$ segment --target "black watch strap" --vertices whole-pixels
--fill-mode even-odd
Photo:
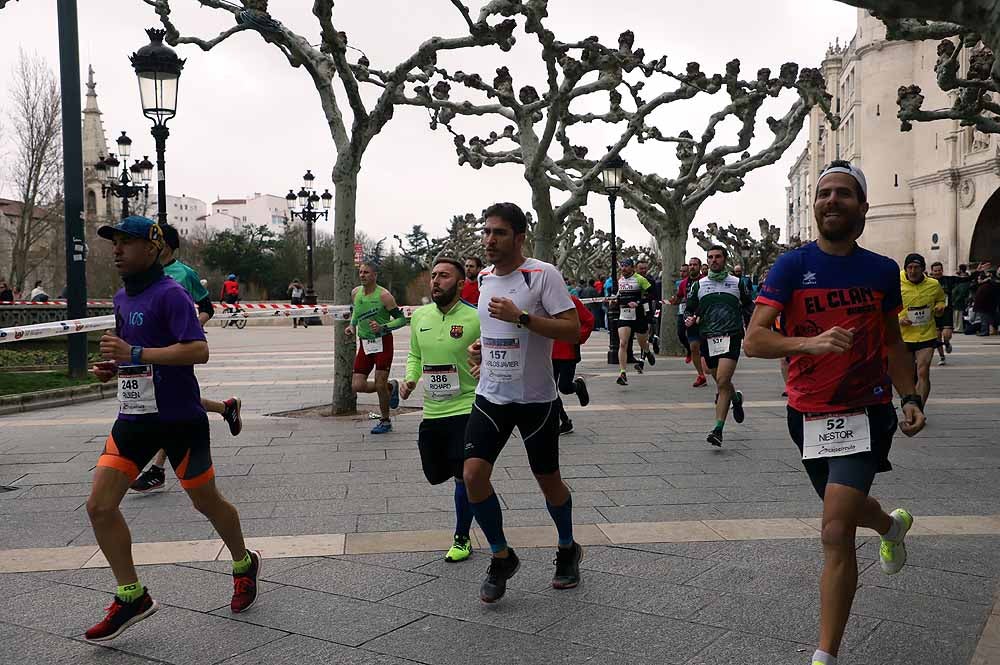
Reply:
[[[920,395],[916,394],[909,394],[901,397],[901,407],[910,404],[915,404],[923,412],[923,401]]]

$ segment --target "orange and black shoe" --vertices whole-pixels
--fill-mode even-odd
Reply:
[[[155,613],[159,608],[158,603],[150,597],[147,588],[141,597],[131,602],[124,602],[116,596],[110,606],[106,608],[107,616],[100,622],[86,631],[85,636],[87,640],[96,642],[111,640],[117,637],[129,627]]]
[[[261,556],[259,551],[248,550],[251,558],[251,565],[249,570],[244,573],[233,573],[234,591],[231,602],[231,612],[236,613],[241,613],[247,610],[255,603],[258,593],[257,582],[261,568]]]
[[[225,410],[222,415],[224,419],[228,424],[232,436],[238,436],[242,430],[241,407],[241,399],[236,396],[224,401]]]

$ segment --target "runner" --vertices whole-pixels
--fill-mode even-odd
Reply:
[[[566,395],[576,394],[581,407],[586,407],[590,401],[588,388],[584,379],[575,373],[577,365],[581,360],[580,347],[585,344],[594,328],[595,320],[586,305],[576,296],[571,296],[571,300],[576,307],[580,323],[580,336],[577,344],[570,344],[557,340],[553,342],[552,357],[553,372],[559,393]],[[564,408],[561,397],[557,397],[560,425],[559,434],[567,434],[573,432],[573,425]]]
[[[477,256],[469,256],[465,258],[464,268],[465,272],[465,285],[462,289],[461,294],[461,298],[471,305],[478,306],[479,292],[478,277],[483,268],[483,261]]]
[[[237,510],[220,495],[215,483],[211,456],[209,424],[199,398],[199,387],[192,365],[207,363],[210,351],[188,295],[178,283],[166,277],[157,257],[163,245],[159,226],[149,219],[133,215],[112,226],[99,227],[99,236],[114,241],[114,263],[125,285],[114,297],[116,331],[104,333],[99,344],[103,360],[91,369],[102,383],[118,376],[120,412],[97,463],[87,510],[97,541],[118,583],[116,594],[105,618],[84,633],[87,640],[102,641],[113,639],[130,626],[155,613],[159,607],[138,579],[132,557],[131,536],[119,506],[131,483],[158,449],[166,448],[173,468],[196,509],[209,519],[228,548],[233,560],[234,591],[230,607],[235,614],[249,609],[257,598],[257,580],[261,566],[260,554],[246,549]]]
[[[700,257],[690,257],[687,276],[683,278],[678,286],[677,294],[671,300],[671,304],[676,304],[678,308],[678,335],[684,337],[689,352],[684,362],[692,362],[696,370],[696,378],[692,386],[696,388],[706,385],[705,366],[701,353],[701,346],[702,342],[697,323],[687,326],[686,321],[687,296],[692,285],[701,279],[702,263]]]
[[[717,245],[710,247],[707,254],[709,273],[688,288],[685,326],[698,326],[700,337],[704,340],[700,350],[705,363],[717,386],[715,426],[707,436],[707,441],[714,446],[721,447],[723,440],[723,430],[731,404],[734,420],[738,423],[744,422],[743,394],[734,387],[732,380],[739,358],[744,333],[743,316],[752,303],[750,291],[745,281],[729,273],[726,268],[727,252],[723,247]]]
[[[364,262],[359,265],[359,277],[361,284],[352,291],[353,305],[351,324],[344,330],[347,336],[358,335],[359,345],[353,368],[352,389],[357,393],[377,393],[379,401],[380,420],[371,430],[372,434],[389,433],[392,429],[390,410],[399,407],[399,382],[388,378],[393,359],[393,330],[406,326],[407,320],[387,289],[376,284],[377,270],[372,263]],[[374,382],[367,378],[374,368]]]
[[[803,464],[818,495],[823,499],[822,535],[825,563],[820,585],[820,646],[812,658],[813,665],[835,665],[857,586],[856,527],[872,528],[881,535],[880,560],[883,573],[896,574],[906,562],[904,538],[914,519],[902,508],[886,514],[869,492],[876,473],[892,469],[887,457],[898,422],[892,403],[893,384],[903,397],[901,430],[910,437],[924,426],[920,396],[914,394],[912,362],[902,341],[897,316],[903,306],[896,262],[857,246],[856,241],[863,231],[868,204],[864,174],[848,162],[836,161],[818,179],[814,210],[820,239],[780,256],[762,289],[745,343],[746,355],[767,358],[790,357],[788,426],[792,439],[803,454]],[[771,329],[780,312],[785,319],[784,335]],[[830,439],[841,445],[824,447]]]
[[[208,292],[202,283],[197,272],[192,268],[176,258],[175,253],[180,249],[180,237],[176,228],[168,224],[159,227],[164,244],[160,254],[160,262],[166,275],[172,278],[182,286],[197,306],[199,322],[203,329],[205,325],[214,315],[214,309]],[[227,422],[231,435],[236,436],[242,431],[241,402],[240,398],[234,396],[221,402],[201,397],[201,403],[206,412],[217,413]],[[146,492],[165,486],[165,465],[167,458],[166,450],[161,449],[155,455],[152,463],[131,485],[131,489],[137,492]]]
[[[654,276],[649,274],[649,262],[643,259],[637,262],[635,271],[649,282],[650,288],[643,294],[646,298],[644,304],[649,325],[648,339],[654,355],[658,355],[660,350],[659,329],[659,317],[658,312],[662,297],[662,282]]]
[[[913,253],[906,256],[904,270],[900,271],[901,290],[903,302],[903,309],[900,313],[899,322],[906,347],[913,355],[916,368],[916,391],[922,398],[922,409],[926,409],[927,402],[930,391],[930,364],[939,342],[935,318],[944,314],[946,303],[944,293],[936,279],[925,276],[926,263],[920,254]]]
[[[565,289],[561,274],[551,265],[522,255],[528,221],[519,207],[511,203],[496,203],[486,210],[483,240],[490,266],[479,276],[481,293],[479,308],[481,340],[470,347],[469,353],[474,375],[481,375],[466,435],[464,477],[473,512],[491,547],[492,557],[480,594],[482,602],[493,603],[505,595],[507,580],[517,572],[520,562],[513,549],[509,548],[503,531],[501,507],[490,481],[495,462],[515,427],[520,431],[531,468],[559,534],[552,588],[563,589],[578,586],[582,549],[573,538],[571,493],[559,474],[557,394],[550,363],[553,339],[575,344],[579,339],[580,327],[576,308]]]
[[[290,299],[290,304],[295,305],[302,305],[304,301],[305,290],[299,279],[295,278],[289,285],[287,289],[287,293]],[[304,317],[296,317],[292,316],[293,325],[293,329],[297,328],[301,320],[301,324],[304,328],[308,328],[308,318]]]
[[[934,317],[937,334],[939,359],[938,365],[946,365],[946,353],[951,355],[953,348],[951,342],[954,330],[954,317],[952,309],[952,291],[956,280],[956,276],[945,276],[942,263],[937,261],[931,264],[930,276],[939,282],[944,293],[946,305],[944,312]]]
[[[477,309],[459,297],[466,280],[465,266],[455,258],[439,257],[430,271],[432,303],[416,309],[411,319],[411,337],[404,382],[400,388],[401,398],[408,399],[422,375],[424,383],[423,419],[419,427],[418,447],[425,476],[433,486],[454,478],[454,499],[456,514],[456,524],[453,544],[445,556],[445,562],[458,562],[469,558],[472,553],[470,530],[473,517],[463,478],[465,432],[475,397],[477,379],[471,374],[467,359],[468,347],[479,339],[480,324]]]
[[[618,290],[616,296],[619,310],[616,324],[619,338],[618,356],[620,373],[616,383],[622,386],[628,386],[626,370],[630,340],[630,336],[633,332],[638,338],[642,358],[648,360],[651,366],[655,364],[656,360],[648,345],[647,337],[649,325],[645,305],[648,299],[646,294],[652,286],[647,279],[636,273],[634,259],[627,258],[620,261],[619,265],[621,272],[618,282]],[[644,361],[640,360],[633,365],[638,373],[643,373]]]

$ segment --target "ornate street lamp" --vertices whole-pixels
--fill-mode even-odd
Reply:
[[[285,198],[288,205],[290,220],[298,218],[304,221],[306,226],[307,260],[307,279],[306,290],[303,302],[307,305],[315,305],[317,301],[314,289],[313,247],[314,243],[314,224],[319,218],[328,219],[333,196],[327,188],[322,195],[316,194],[313,188],[315,177],[309,169],[303,177],[303,187],[297,194],[291,188]],[[322,210],[318,210],[316,205],[322,203]],[[299,210],[295,209],[297,204]]]
[[[132,141],[123,130],[117,141],[121,162],[112,154],[106,158],[102,158],[93,166],[102,180],[102,197],[113,196],[121,200],[121,215],[123,219],[130,215],[129,200],[141,196],[148,199],[149,183],[152,165],[147,159],[141,162],[136,159],[131,167],[127,167],[127,160],[131,150]]]
[[[165,142],[170,133],[165,123],[176,115],[179,77],[185,62],[177,56],[173,49],[163,44],[165,30],[149,29],[145,31],[151,42],[137,51],[129,58],[138,79],[143,114],[154,122],[151,133],[155,140],[157,161],[158,183],[158,223],[163,224],[167,223],[165,172]]]
[[[618,288],[618,275],[617,242],[615,219],[617,195],[624,181],[625,162],[617,154],[606,162],[601,174],[604,189],[608,196],[610,208],[611,246],[611,289],[609,295],[616,295]],[[609,328],[609,340],[608,363],[613,365],[618,363],[618,350],[619,342],[616,325],[612,324],[611,307],[617,308],[617,303],[610,301],[608,320]],[[607,150],[612,150],[610,145]]]

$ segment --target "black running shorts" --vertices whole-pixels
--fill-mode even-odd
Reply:
[[[215,477],[210,448],[210,432],[207,414],[193,420],[174,422],[164,422],[157,419],[127,420],[117,419],[96,466],[116,469],[126,474],[133,481],[160,449],[164,449],[183,489],[193,489],[203,485]]]
[[[418,445],[424,475],[432,485],[440,484],[453,477],[458,479],[462,478],[464,459],[464,449],[465,437],[469,415],[460,415],[442,418],[425,419],[419,424]]]
[[[926,348],[935,349],[942,344],[937,338],[918,342],[905,342],[908,351],[912,353]]]
[[[559,402],[494,404],[481,395],[477,395],[468,423],[465,440],[464,457],[482,459],[494,464],[516,426],[525,445],[531,471],[537,475],[551,474],[559,470],[558,438],[559,434]]]
[[[730,338],[728,350],[719,355],[713,356],[709,355],[711,345],[709,339],[715,336],[707,335],[702,337],[700,348],[700,353],[705,360],[707,366],[711,369],[717,369],[719,359],[724,358],[735,360],[740,358],[743,336],[739,334],[731,334]]]
[[[839,457],[806,460],[802,461],[817,494],[823,499],[827,484],[831,483],[849,486],[868,495],[876,474],[891,470],[892,466],[888,459],[893,437],[897,427],[897,419],[894,406],[890,403],[865,407],[868,415],[871,440],[871,451]],[[801,455],[803,447],[803,414],[788,405],[787,410],[787,420],[789,432]]]

